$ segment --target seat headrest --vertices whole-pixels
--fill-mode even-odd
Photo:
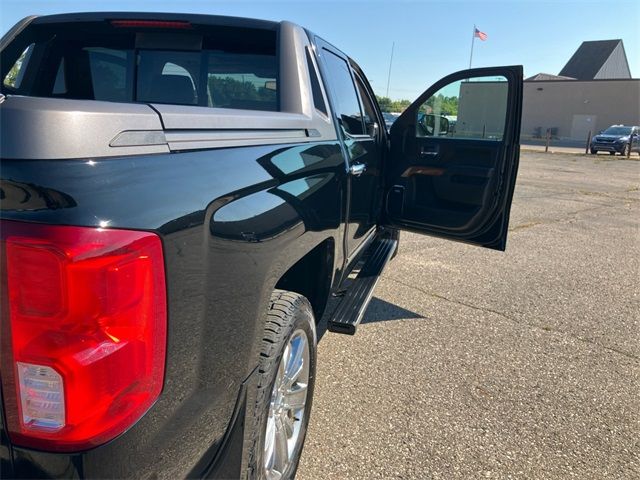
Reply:
[[[189,77],[182,75],[165,74],[157,76],[153,79],[152,83],[148,88],[146,98],[140,100],[149,102],[185,104],[192,105],[196,103],[196,97],[192,82]]]

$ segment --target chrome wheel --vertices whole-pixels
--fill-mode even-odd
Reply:
[[[299,329],[294,331],[285,348],[279,364],[270,402],[264,446],[264,463],[265,477],[269,480],[277,480],[281,479],[294,458],[295,452],[299,447],[304,436],[302,430],[304,418],[309,378],[310,355],[309,342],[306,334],[303,330]]]

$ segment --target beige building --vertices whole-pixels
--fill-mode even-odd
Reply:
[[[595,134],[613,124],[640,125],[640,79],[618,79],[614,80],[536,80],[524,82],[521,136],[523,140],[544,137],[546,129],[550,128],[554,137],[562,140],[585,141],[589,132]]]

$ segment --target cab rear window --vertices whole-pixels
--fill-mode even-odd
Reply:
[[[276,34],[274,30],[238,27],[200,27],[196,25],[182,31],[166,31],[159,28],[150,29],[119,28],[107,22],[34,25],[27,28],[14,43],[13,47],[2,52],[2,64],[9,60],[11,68],[3,74],[2,92],[47,97],[122,102],[132,102],[192,105],[224,108],[275,111],[279,110],[278,93],[278,67],[276,53]]]

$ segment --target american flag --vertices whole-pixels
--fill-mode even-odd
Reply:
[[[478,38],[482,41],[486,41],[487,37],[488,38],[487,34],[483,32],[476,28],[475,27],[474,36]]]

